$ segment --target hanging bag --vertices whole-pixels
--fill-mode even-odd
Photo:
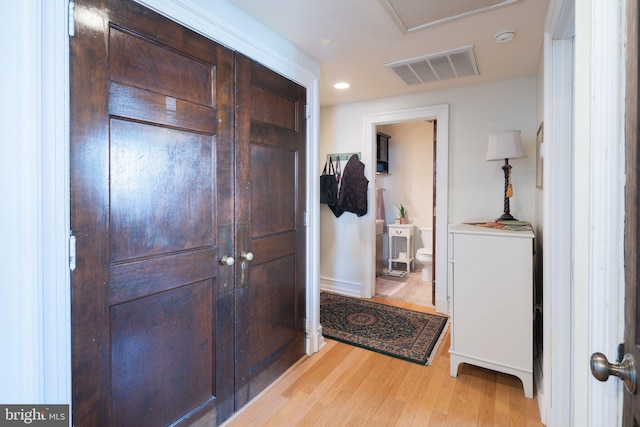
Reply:
[[[336,203],[330,204],[329,203],[329,207],[334,214],[337,219],[345,212],[342,208],[338,206],[338,202],[340,197],[340,192],[342,191],[341,186],[342,188],[341,175],[342,175],[340,163],[340,157],[337,157],[336,162],[335,173],[336,181],[338,188],[336,199]]]
[[[335,205],[337,203],[338,193],[338,178],[337,178],[332,158],[329,158],[326,162],[321,176],[320,177],[320,203],[331,205]]]

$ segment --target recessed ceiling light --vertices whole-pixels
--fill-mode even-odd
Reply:
[[[334,88],[339,89],[346,89],[350,87],[349,83],[344,82],[341,82],[334,84]]]

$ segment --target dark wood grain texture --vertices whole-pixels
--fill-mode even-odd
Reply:
[[[253,260],[238,265],[236,285],[236,407],[240,408],[255,396],[304,354],[305,281],[304,277],[305,241],[303,222],[305,193],[305,147],[306,141],[304,109],[306,101],[304,89],[270,70],[238,54],[236,62],[237,105],[236,124],[236,235],[238,252],[253,252]]]
[[[72,229],[77,238],[78,267],[72,274],[72,341],[73,421],[75,425],[114,425],[123,426],[189,424],[204,416],[215,420],[221,390],[229,401],[233,395],[233,369],[219,370],[218,359],[233,360],[233,346],[220,347],[217,333],[234,325],[232,320],[218,327],[219,288],[233,283],[233,274],[219,277],[218,225],[233,222],[233,208],[227,203],[221,211],[218,201],[218,161],[231,161],[232,98],[229,93],[231,52],[133,2],[122,0],[77,0],[77,13],[103,15],[103,27],[88,26],[79,28],[71,41],[72,103],[71,162],[72,178]],[[218,61],[225,63],[227,80],[221,85],[215,78]],[[227,178],[223,196],[229,198],[231,180]],[[217,109],[224,111],[219,122]],[[224,130],[224,140],[218,133],[219,128]],[[224,99],[215,99],[221,91]]]

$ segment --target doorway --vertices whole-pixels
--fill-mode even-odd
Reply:
[[[435,240],[440,256],[436,257],[434,284],[436,291],[435,307],[437,312],[444,313],[449,313],[448,303],[447,254],[448,200],[448,148],[449,108],[448,104],[437,105],[390,111],[367,115],[364,117],[365,141],[363,148],[363,156],[365,164],[376,164],[376,127],[393,123],[399,123],[415,121],[434,120],[438,122],[438,135],[436,143],[437,157],[435,161],[438,178],[436,182],[436,204],[438,208],[434,230]],[[370,244],[364,246],[363,258],[368,266],[365,270],[366,278],[365,282],[364,296],[370,298],[375,294],[375,264],[376,260],[374,243],[376,238],[375,215],[369,215]],[[369,212],[375,212],[375,197],[369,197]],[[374,177],[369,177],[371,181],[376,181]]]
[[[377,172],[375,176],[376,206],[376,296],[429,307],[433,307],[435,302],[433,289],[433,264],[423,265],[422,256],[417,256],[417,249],[427,247],[434,248],[432,234],[434,222],[435,190],[434,163],[435,121],[418,120],[376,126],[376,133],[388,135],[388,167],[386,172]],[[411,248],[406,247],[407,239],[391,237],[399,230],[403,230],[411,236]],[[400,205],[406,213],[407,227],[397,227],[395,223],[399,222]],[[394,260],[397,254],[406,262],[389,262],[390,258]],[[380,228],[380,222],[386,226]]]

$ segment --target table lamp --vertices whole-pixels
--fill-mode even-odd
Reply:
[[[504,160],[504,164],[502,168],[505,180],[504,191],[504,213],[495,221],[516,220],[510,213],[510,204],[509,200],[513,195],[513,191],[511,183],[511,171],[512,167],[509,163],[509,159],[514,159],[526,157],[522,143],[521,136],[521,131],[515,130],[509,130],[490,134],[488,140],[488,145],[486,157],[487,161]]]

